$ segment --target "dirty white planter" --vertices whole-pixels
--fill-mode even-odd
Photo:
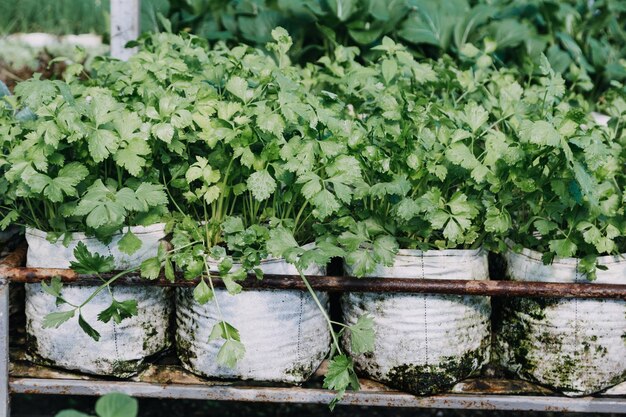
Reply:
[[[626,380],[626,302],[621,300],[598,299],[514,298],[504,302],[501,320],[495,327],[497,351],[501,364],[521,377],[553,388],[572,396],[592,394]],[[538,252],[525,249],[520,254],[510,250],[505,254],[507,275],[509,279],[516,281],[532,281],[570,283],[590,283],[578,269],[578,258],[557,258],[551,265],[544,265]],[[597,279],[591,283],[598,285],[623,283],[626,278],[626,257],[605,256],[598,259],[598,264],[606,266],[607,270],[597,270]]]
[[[81,330],[75,317],[57,328],[43,328],[43,319],[49,313],[65,310],[67,306],[56,307],[54,298],[43,291],[40,284],[26,284],[26,307],[28,352],[32,360],[38,363],[94,374],[127,377],[137,373],[145,358],[166,348],[171,344],[168,328],[172,308],[171,291],[165,288],[115,285],[110,288],[117,301],[137,299],[138,315],[124,320],[118,325],[113,322],[105,323],[97,320],[97,315],[110,305],[111,298],[105,289],[81,310],[85,320],[100,333],[101,337],[97,343]],[[26,236],[28,244],[27,267],[68,268],[73,256],[73,250],[80,241],[84,242],[91,251],[114,257],[117,270],[138,266],[143,260],[156,255],[160,239],[164,237],[164,224],[157,224],[148,227],[134,226],[131,231],[142,241],[142,248],[130,256],[119,252],[117,244],[122,235],[116,235],[110,244],[106,245],[81,233],[74,233],[72,240],[66,248],[61,242],[51,243],[46,239],[46,233],[35,229],[27,229]],[[62,294],[65,299],[74,304],[80,304],[90,296],[97,287],[93,286],[64,286]]]
[[[179,358],[185,368],[194,373],[211,378],[236,379],[283,382],[298,384],[304,382],[319,366],[329,352],[330,334],[323,316],[310,294],[306,291],[290,290],[245,290],[233,296],[223,289],[216,289],[215,294],[225,320],[238,330],[246,351],[244,356],[234,368],[219,366],[215,360],[223,341],[208,341],[213,325],[220,320],[213,300],[202,306],[193,299],[193,288],[177,289],[176,339]],[[265,274],[298,275],[296,268],[280,258],[262,261],[260,267]],[[325,275],[325,268],[313,267],[305,271],[305,275]],[[318,296],[323,306],[328,306],[328,297],[327,293],[318,292]],[[217,263],[210,266],[217,271]]]
[[[489,358],[490,334],[490,301],[488,297],[423,294],[401,294],[347,293],[342,296],[342,308],[346,324],[353,324],[362,314],[368,314],[374,318],[375,347],[373,352],[354,356],[357,369],[368,377],[405,391],[420,395],[429,394],[449,388],[459,381],[478,371]],[[392,267],[379,266],[370,276],[397,278],[489,280],[487,253],[481,250],[434,250],[422,252],[418,250],[400,250]],[[343,340],[346,348],[350,350],[349,336]],[[346,267],[349,275],[350,268]]]

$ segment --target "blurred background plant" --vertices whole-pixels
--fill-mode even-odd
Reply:
[[[142,0],[141,26],[143,31],[163,30],[161,15],[171,21],[171,31],[188,31],[211,41],[226,40],[233,43],[242,42],[262,48],[271,38],[271,30],[277,26],[285,27],[295,41],[290,54],[298,63],[311,62],[343,45],[359,47],[364,60],[375,59],[380,54],[372,49],[385,36],[406,44],[414,55],[437,58],[448,54],[461,62],[488,54],[497,66],[517,66],[528,72],[535,68],[541,53],[545,54],[554,68],[579,92],[584,92],[591,102],[598,100],[611,85],[626,80],[626,0],[321,0]],[[102,35],[106,43],[109,21],[109,0],[59,0],[44,2],[38,0],[0,1],[0,32],[94,33]]]
[[[138,413],[138,404],[137,400],[125,394],[119,393],[109,393],[98,399],[95,405],[95,410],[97,417],[136,417]],[[69,409],[58,412],[55,417],[91,417],[93,416],[73,409]]]

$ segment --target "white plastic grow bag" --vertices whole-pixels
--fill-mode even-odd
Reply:
[[[593,299],[516,298],[505,301],[499,323],[495,326],[497,353],[501,364],[521,377],[553,388],[572,396],[592,394],[626,380],[626,300]],[[520,254],[510,250],[505,254],[507,275],[510,280],[570,283],[590,283],[578,269],[579,260],[575,258],[556,258],[552,264],[543,265],[541,253],[524,248]],[[607,270],[598,269],[595,285],[623,283],[626,276],[626,258],[606,256],[598,258],[598,264],[606,266]]]
[[[216,289],[215,294],[224,319],[238,330],[246,351],[244,356],[234,368],[217,365],[216,356],[224,340],[208,341],[213,326],[220,320],[214,300],[202,306],[194,300],[192,288],[177,289],[176,338],[178,354],[184,367],[194,373],[211,378],[236,379],[283,382],[298,384],[305,381],[319,366],[329,352],[330,336],[325,319],[310,294],[306,291],[292,290],[245,290],[233,296],[223,289]],[[261,263],[260,268],[265,274],[298,275],[296,268],[281,259],[267,259]],[[325,268],[313,267],[305,271],[305,275],[325,275]],[[316,292],[322,305],[327,306],[329,297],[326,293]],[[212,264],[210,268],[217,272],[217,264]]]
[[[54,298],[43,291],[40,284],[26,284],[27,343],[29,355],[34,362],[94,374],[127,377],[137,373],[145,358],[167,348],[171,342],[168,327],[172,308],[171,291],[166,288],[111,285],[112,295],[119,301],[133,299],[137,301],[138,314],[117,324],[112,321],[105,323],[97,320],[97,315],[110,305],[111,298],[107,290],[102,291],[81,310],[86,321],[100,333],[101,337],[98,343],[82,331],[75,317],[56,329],[43,327],[44,317],[49,313],[66,310],[67,306],[56,307]],[[132,232],[143,242],[141,248],[131,256],[119,252],[117,245],[122,235],[116,235],[108,246],[81,233],[74,233],[67,248],[61,242],[51,243],[46,239],[46,233],[35,229],[27,229],[26,238],[28,243],[27,266],[47,268],[68,268],[74,258],[73,250],[79,242],[84,242],[91,252],[115,257],[116,270],[139,266],[142,261],[156,255],[160,239],[164,238],[164,224],[158,224],[146,227],[131,227]],[[97,286],[63,286],[62,295],[70,303],[81,304],[92,294]]]
[[[354,356],[357,369],[369,377],[394,387],[420,395],[433,393],[448,388],[479,370],[489,357],[490,335],[490,301],[488,297],[423,294],[399,294],[347,293],[342,296],[342,308],[346,324],[353,324],[362,314],[368,314],[374,318],[375,347],[373,352]],[[379,266],[370,276],[394,278],[450,279],[489,280],[487,253],[481,250],[434,250],[422,252],[418,250],[400,250],[392,267]],[[345,348],[350,351],[350,340],[348,336],[344,340]]]

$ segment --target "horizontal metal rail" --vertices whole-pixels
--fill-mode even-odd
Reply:
[[[12,394],[49,394],[98,396],[111,392],[121,392],[138,397],[254,402],[328,404],[334,397],[335,393],[326,389],[289,387],[288,388],[190,385],[91,380],[60,380],[25,378],[10,378],[9,385]],[[569,412],[606,413],[618,413],[626,411],[626,399],[586,397],[582,398],[571,398],[556,396],[479,395],[473,394],[451,394],[421,397],[395,391],[361,391],[357,392],[347,392],[340,405],[430,408],[492,410]]]
[[[138,381],[126,381],[99,379],[76,379],[68,376],[30,370],[25,371],[13,362],[13,373],[4,382],[0,396],[8,399],[8,394],[80,395],[98,396],[111,392],[122,392],[139,397],[255,402],[328,404],[334,397],[334,392],[320,388],[316,383],[303,387],[276,387],[245,385],[216,381],[190,381],[189,375],[175,377],[171,372]],[[626,413],[626,399],[619,390],[618,397],[605,396],[597,397],[568,398],[539,390],[524,392],[525,387],[506,386],[504,390],[487,379],[477,385],[468,380],[459,390],[440,395],[419,397],[389,389],[379,384],[365,383],[363,391],[347,392],[340,405],[396,407],[524,411],[603,413]],[[626,285],[567,284],[535,282],[369,278],[359,279],[349,277],[327,276],[323,277],[308,277],[311,283],[317,290],[332,291],[433,293],[472,295],[607,298],[626,298]],[[26,249],[23,245],[0,263],[0,285],[7,289],[6,281],[36,283],[57,276],[68,284],[78,285],[101,284],[101,277],[81,275],[66,269],[24,268]],[[268,276],[261,281],[250,275],[242,284],[245,288],[306,289],[299,276]],[[129,274],[116,283],[169,286],[192,286],[196,281],[184,281],[180,275],[173,284],[162,277],[154,281],[143,280],[136,274]],[[8,400],[5,409],[0,409],[0,417],[8,417]],[[2,345],[3,356],[7,356],[7,346]],[[8,328],[7,317],[0,317],[4,319],[3,327]],[[216,277],[214,283],[221,286],[221,281]]]
[[[339,276],[309,276],[308,279],[313,288],[321,291],[338,292],[426,293],[439,294],[517,297],[593,298],[616,299],[626,299],[626,285],[615,285],[584,283],[526,282],[499,280],[430,279],[410,278],[359,278]],[[81,275],[69,269],[39,268],[30,268],[22,267],[26,253],[26,246],[20,246],[17,250],[10,254],[0,266],[0,276],[19,283],[38,283],[58,276],[64,283],[71,285],[98,285],[102,283],[101,278],[110,278],[114,273],[103,274],[99,277],[94,275]],[[263,289],[306,290],[306,286],[299,276],[267,275],[260,281],[253,274],[240,283],[245,289]],[[138,272],[132,272],[118,279],[115,284],[149,285],[173,287],[188,287],[197,285],[198,280],[184,280],[181,272],[176,272],[177,278],[173,283],[162,276],[155,280],[142,279]],[[215,286],[224,287],[223,283],[216,275],[213,280]]]

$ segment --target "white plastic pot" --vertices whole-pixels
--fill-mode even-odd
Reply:
[[[353,324],[362,314],[368,314],[374,318],[375,346],[373,353],[353,355],[357,369],[366,376],[396,388],[419,395],[430,394],[449,388],[459,381],[478,371],[489,358],[490,334],[490,301],[488,297],[423,294],[403,294],[347,293],[342,296],[342,308],[346,324]],[[400,250],[392,267],[379,266],[370,276],[395,278],[451,279],[485,280],[489,279],[487,253],[481,250],[433,250],[424,252],[417,250]],[[348,336],[344,340],[345,348],[350,352],[350,340]]]
[[[234,368],[217,365],[216,356],[224,340],[208,341],[213,325],[221,320],[213,300],[202,306],[194,300],[193,289],[177,289],[177,326],[176,339],[179,358],[185,368],[196,374],[211,378],[236,379],[298,383],[304,382],[319,366],[329,352],[330,336],[325,319],[310,294],[306,291],[290,290],[244,290],[236,295],[229,295],[225,289],[216,289],[215,294],[225,321],[232,325],[239,331],[241,341],[245,347],[245,355]],[[260,267],[265,274],[298,275],[296,268],[280,258],[262,261]],[[305,275],[325,275],[325,268],[312,267],[305,271]],[[324,306],[328,305],[328,295],[319,291],[317,295]],[[210,266],[217,271],[217,263]]]
[[[501,364],[522,378],[548,386],[571,396],[586,395],[601,391],[626,379],[626,302],[621,300],[593,299],[517,298],[505,301],[499,323],[495,326],[497,351]],[[557,258],[551,265],[543,265],[541,253],[525,249],[520,253],[509,251],[505,254],[507,275],[511,280],[568,283],[590,283],[578,269],[579,260],[575,258]],[[606,266],[606,270],[597,269],[597,279],[591,283],[597,285],[622,283],[626,277],[626,258],[607,256],[598,258],[598,264]]]
[[[171,342],[168,327],[172,308],[171,291],[165,288],[115,285],[111,286],[112,295],[119,301],[134,299],[137,303],[138,314],[117,324],[112,321],[105,323],[98,321],[97,315],[111,304],[111,298],[107,290],[102,291],[82,309],[83,318],[100,333],[101,337],[98,343],[80,329],[76,317],[63,324],[57,329],[43,327],[43,320],[49,313],[67,310],[68,306],[57,307],[54,298],[43,291],[40,284],[26,284],[27,343],[29,355],[34,362],[92,374],[128,377],[138,372],[145,358],[167,348]],[[85,243],[91,252],[115,257],[116,270],[139,266],[142,261],[156,255],[160,239],[164,238],[164,225],[158,224],[147,227],[132,227],[132,231],[142,242],[142,248],[131,256],[119,252],[117,244],[122,235],[116,235],[110,244],[106,245],[93,238],[88,238],[83,234],[75,232],[67,248],[61,242],[51,243],[46,239],[46,232],[27,228],[26,237],[28,243],[27,266],[47,268],[68,268],[70,263],[74,259],[73,250],[79,242]],[[93,286],[63,286],[62,295],[69,303],[80,304],[86,300],[97,287]]]

